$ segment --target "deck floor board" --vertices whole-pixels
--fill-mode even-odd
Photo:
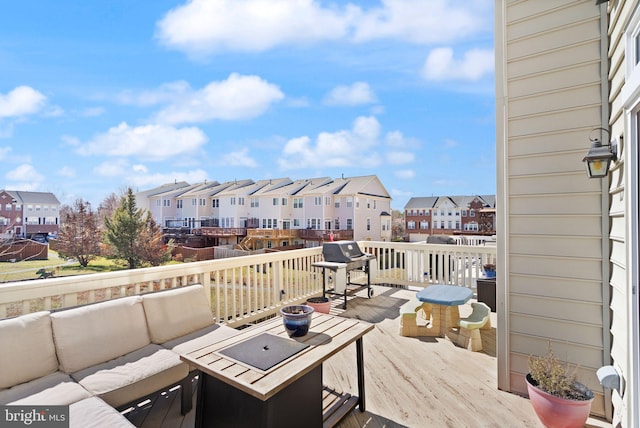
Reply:
[[[343,298],[334,299],[331,314],[375,323],[375,328],[364,336],[365,394],[366,410],[363,414],[357,408],[346,416],[337,426],[343,428],[460,427],[542,427],[535,414],[528,399],[497,389],[496,332],[496,313],[491,313],[492,330],[481,330],[484,350],[475,352],[455,346],[449,339],[436,337],[403,337],[399,335],[399,307],[415,296],[415,291],[374,285],[374,297],[367,299],[365,290],[350,297],[346,310],[342,309]],[[351,345],[329,359],[323,366],[323,383],[337,390],[358,395],[355,353],[355,345]],[[186,416],[180,415],[180,395],[172,391],[173,397],[153,406],[141,426],[162,422],[159,428],[193,428],[195,420],[195,409]],[[610,425],[590,418],[587,427],[610,427]],[[471,312],[470,301],[459,309],[462,318]],[[196,397],[194,392],[193,409],[196,405]]]

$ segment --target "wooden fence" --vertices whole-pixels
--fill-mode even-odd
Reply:
[[[0,242],[0,261],[7,262],[14,262],[26,260],[48,260],[48,245],[25,239],[21,239],[19,240],[12,240]]]

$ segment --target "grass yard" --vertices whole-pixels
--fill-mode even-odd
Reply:
[[[39,279],[40,275],[37,273],[40,269],[44,269],[48,272],[53,272],[53,277],[81,275],[102,272],[122,270],[126,267],[117,264],[112,260],[101,257],[92,260],[86,268],[81,268],[79,263],[63,259],[58,256],[56,251],[48,250],[48,260],[30,260],[14,262],[0,262],[0,283],[26,280]]]

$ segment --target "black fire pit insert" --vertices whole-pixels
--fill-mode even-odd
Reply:
[[[255,337],[242,342],[219,351],[219,353],[238,361],[257,368],[261,370],[266,371],[310,346],[288,338],[279,337],[268,333],[263,333]]]

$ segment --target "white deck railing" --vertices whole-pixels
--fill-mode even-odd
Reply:
[[[0,319],[32,312],[70,307],[130,295],[199,283],[210,288],[212,310],[218,322],[236,326],[246,324],[276,313],[279,307],[285,304],[304,302],[308,297],[321,294],[322,288],[322,273],[311,264],[322,260],[322,247],[313,248],[157,267],[69,277],[62,277],[0,284]],[[368,241],[359,243],[362,250],[376,255],[371,277],[373,283],[423,287],[431,283],[446,283],[475,288],[475,278],[481,276],[481,263],[495,262],[496,248],[492,247],[377,242]]]

